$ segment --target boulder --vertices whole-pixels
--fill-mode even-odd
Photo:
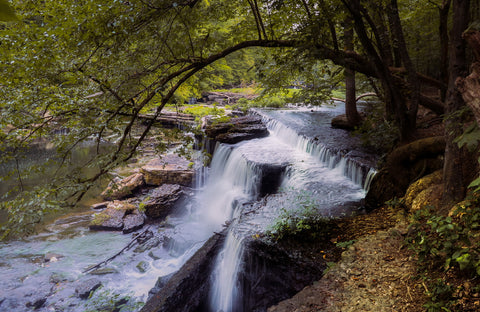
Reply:
[[[333,128],[342,129],[350,131],[355,129],[355,127],[350,124],[345,114],[341,115],[339,115],[334,117],[331,121],[331,125]]]
[[[216,234],[209,239],[166,283],[162,286],[160,291],[150,296],[140,312],[179,311],[177,312],[202,311],[201,306],[208,297],[210,274],[215,264],[215,258],[223,244],[226,230],[221,233]]]
[[[34,310],[37,310],[43,307],[47,300],[47,298],[43,297],[39,298],[37,298],[33,300],[26,303],[26,307],[30,308]]]
[[[75,288],[75,292],[79,298],[83,299],[87,299],[90,295],[92,293],[98,288],[101,286],[101,282],[99,279],[95,278],[91,278],[82,282]]]
[[[411,207],[411,211],[417,211],[421,209],[426,206],[440,207],[443,191],[443,184],[434,184],[419,193],[413,201]]]
[[[177,184],[185,186],[190,186],[193,182],[194,174],[193,163],[192,163],[185,159],[173,154],[168,154],[161,158],[152,160],[140,169],[140,170],[144,177],[146,184],[159,186],[163,184]]]
[[[207,137],[215,141],[223,143],[234,144],[244,140],[265,137],[269,135],[268,129],[266,127],[263,123],[261,117],[249,115],[236,118],[232,118],[229,122],[219,123],[213,123],[206,126],[205,132]]]
[[[181,186],[176,184],[163,184],[163,185],[153,190],[141,204],[145,210],[145,213],[147,217],[156,219],[160,218],[164,218],[171,213],[174,206],[176,202],[180,199],[183,194],[183,190]]]
[[[416,181],[409,186],[406,192],[405,197],[405,205],[410,209],[412,209],[412,205],[414,201],[420,193],[434,185],[441,184],[443,179],[443,170],[438,170],[433,173],[426,176]]]
[[[128,214],[124,216],[123,221],[124,226],[122,230],[124,234],[127,234],[135,231],[142,228],[145,223],[145,219],[143,215],[136,209],[135,211],[134,209],[134,213]]]
[[[102,198],[106,200],[110,200],[121,199],[130,195],[136,190],[145,184],[143,174],[139,173],[135,173],[123,179],[115,179],[111,181],[107,187],[101,194]]]
[[[404,196],[407,189],[410,184],[422,177],[443,168],[443,154],[445,150],[445,139],[442,135],[438,137],[431,137],[418,140],[395,149],[387,156],[386,163],[382,169],[381,168],[372,180],[370,187],[365,199],[365,204],[367,209],[374,209],[381,205],[385,202],[395,197],[399,198]]]
[[[106,209],[99,213],[95,214],[93,219],[90,223],[89,228],[92,230],[104,230],[117,231],[124,230],[124,233],[129,233],[142,227],[144,223],[144,217],[133,204],[123,201],[113,201],[108,204]]]

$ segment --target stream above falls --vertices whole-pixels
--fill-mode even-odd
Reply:
[[[37,311],[96,311],[103,307],[125,311],[137,311],[160,276],[166,283],[171,275],[179,270],[213,234],[222,230],[225,223],[234,219],[224,244],[232,250],[223,249],[216,260],[218,264],[212,273],[208,311],[247,311],[236,277],[242,266],[242,237],[265,232],[282,210],[295,209],[300,194],[308,194],[308,200],[316,205],[319,213],[327,217],[348,214],[358,209],[365,194],[366,182],[376,159],[361,147],[358,141],[343,130],[332,129],[329,124],[332,117],[342,113],[343,105],[310,109],[298,108],[286,110],[257,110],[270,131],[269,137],[241,142],[233,145],[221,144],[217,146],[210,168],[200,171],[206,177],[198,177],[196,181],[202,181],[183,204],[163,222],[151,225],[128,236],[117,232],[92,232],[87,229],[92,214],[90,210],[63,216],[45,227],[40,234],[21,240],[0,243],[0,268],[3,278],[0,282],[0,311],[31,311],[32,307],[38,307]],[[88,300],[78,297],[78,289],[93,279],[97,280],[102,284]],[[93,275],[84,273],[85,269],[116,254],[133,241],[132,248],[127,249],[105,265]],[[258,209],[248,214],[242,214],[242,209],[256,203]],[[135,238],[140,234],[149,236],[145,243]],[[278,193],[265,198],[264,194]]]

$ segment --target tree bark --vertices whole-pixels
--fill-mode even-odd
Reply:
[[[451,0],[443,0],[442,5],[438,7],[439,11],[439,35],[440,41],[441,63],[440,73],[441,75],[441,79],[446,85],[448,82],[448,36],[448,16],[451,4]],[[446,88],[440,89],[441,95],[441,100],[444,102],[446,99]]]
[[[463,34],[464,38],[472,49],[475,56],[476,60],[472,65],[470,75],[464,79],[462,77],[456,81],[456,87],[460,90],[463,99],[466,103],[472,110],[478,125],[480,126],[480,31],[476,30],[468,31]]]
[[[453,7],[454,12],[453,23],[450,38],[451,40],[449,58],[450,58],[449,71],[450,74],[448,88],[446,106],[446,111],[447,117],[445,123],[445,129],[446,143],[444,167],[443,171],[444,181],[444,191],[443,198],[446,203],[452,203],[460,201],[464,198],[466,191],[466,187],[469,181],[466,181],[465,168],[468,162],[467,152],[464,148],[460,148],[454,141],[462,132],[463,125],[460,116],[456,113],[465,106],[462,96],[455,84],[456,80],[466,76],[467,72],[466,47],[465,41],[462,38],[462,34],[468,26],[469,20],[469,0],[453,0]]]
[[[345,111],[347,119],[349,125],[353,127],[357,126],[360,122],[361,118],[357,110],[356,101],[355,71],[349,68],[345,68],[345,84],[346,90],[345,107]],[[354,37],[352,21],[350,17],[347,17],[345,20],[344,30],[345,50],[354,52]]]

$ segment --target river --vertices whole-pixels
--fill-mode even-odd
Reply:
[[[301,108],[285,110],[263,110],[255,112],[262,116],[270,132],[269,137],[241,142],[234,145],[221,144],[217,146],[210,167],[199,171],[204,177],[198,177],[193,196],[163,222],[138,231],[154,236],[143,244],[134,238],[137,232],[129,235],[113,232],[92,232],[87,229],[93,211],[88,209],[63,216],[46,226],[39,234],[26,239],[0,243],[0,271],[3,277],[0,281],[0,311],[29,311],[38,305],[38,311],[134,311],[139,309],[160,276],[166,279],[178,270],[203,244],[214,232],[221,231],[225,222],[233,220],[224,247],[217,257],[216,269],[212,272],[209,311],[248,311],[236,277],[242,266],[242,238],[271,230],[276,217],[283,212],[298,209],[298,200],[304,196],[319,213],[327,217],[351,213],[360,206],[375,159],[362,148],[357,139],[342,130],[331,129],[330,121],[333,116],[342,113],[343,105],[310,109]],[[283,169],[275,187],[277,194],[269,197],[255,213],[244,215],[242,210],[246,205],[260,201],[265,193],[265,175],[261,171],[271,167]],[[79,298],[76,291],[93,279],[98,280],[102,286],[87,300]],[[112,257],[132,242],[136,243],[121,253],[94,275],[82,273],[90,266]]]

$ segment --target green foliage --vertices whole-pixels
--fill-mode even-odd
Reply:
[[[329,227],[330,220],[332,219],[322,216],[319,212],[317,208],[318,205],[309,193],[300,190],[289,204],[296,208],[288,209],[284,207],[280,208],[280,213],[273,222],[267,229],[266,234],[276,240],[280,240],[285,237],[296,235],[306,232],[315,234],[326,231]]]
[[[221,116],[225,114],[225,110],[223,108],[219,108],[215,105],[211,106],[201,105],[188,105],[190,106],[186,106],[182,107],[182,111],[187,114],[190,114],[198,118],[200,118],[206,116]]]
[[[415,213],[414,220],[409,229],[409,235],[406,240],[407,245],[416,253],[420,267],[427,272],[434,272],[456,270],[468,278],[478,278],[480,274],[480,201],[478,194],[468,200],[458,204],[452,216],[445,216],[437,215],[434,207],[427,207]],[[440,311],[439,307],[448,307],[451,302],[453,289],[442,279],[433,281],[429,295],[431,301],[428,306],[429,311]]]
[[[140,309],[144,304],[135,300],[129,295],[121,295],[110,290],[105,289],[102,287],[97,290],[97,291],[90,295],[89,300],[84,305],[85,312],[111,312],[115,311],[120,312],[136,311]]]
[[[355,240],[349,240],[351,241],[337,242],[336,245],[337,247],[345,249],[349,248],[351,246],[355,243]]]

